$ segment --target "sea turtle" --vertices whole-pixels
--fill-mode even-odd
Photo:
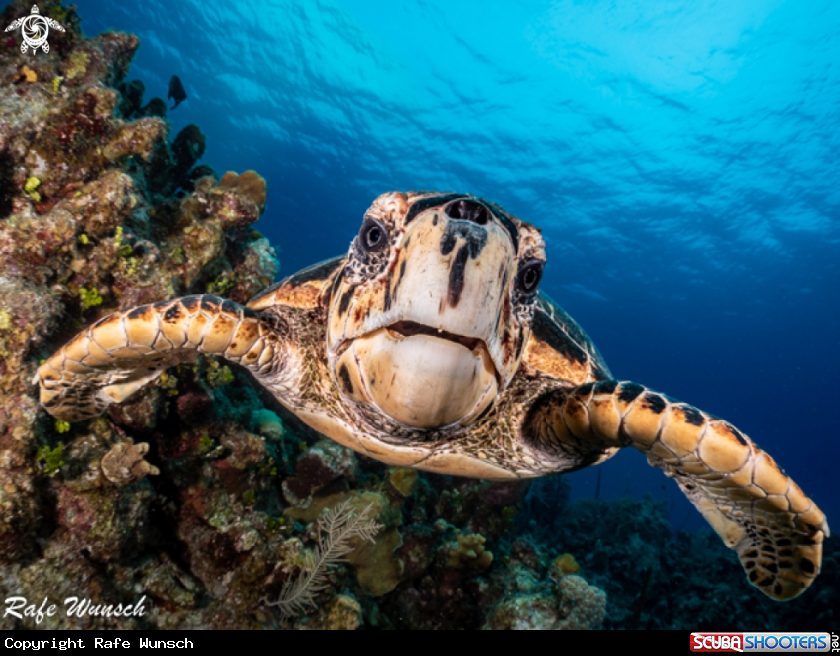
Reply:
[[[538,289],[545,261],[544,242],[538,230],[487,201],[463,193],[392,193],[376,198],[347,254],[309,267],[262,292],[245,307],[210,295],[194,295],[115,313],[90,326],[48,359],[38,370],[42,405],[55,417],[72,421],[96,416],[156,378],[167,367],[205,352],[240,364],[299,418],[344,446],[388,464],[496,481],[539,477],[602,463],[624,446],[633,446],[675,481],[729,547],[736,550],[752,584],[776,600],[794,599],[816,578],[821,564],[822,540],[830,533],[824,514],[764,451],[729,423],[635,383],[615,381],[598,350],[574,320]]]

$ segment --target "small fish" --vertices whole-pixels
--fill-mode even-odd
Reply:
[[[171,109],[175,109],[179,104],[187,98],[187,96],[183,86],[180,80],[177,76],[172,76],[169,84],[168,99],[175,99],[175,103]]]

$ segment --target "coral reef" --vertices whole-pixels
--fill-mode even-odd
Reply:
[[[601,500],[585,498],[566,506],[559,514],[540,501],[538,497],[568,499],[568,484],[561,478],[542,482],[542,486],[553,485],[557,490],[543,489],[528,497],[515,522],[533,543],[572,554],[587,581],[606,591],[607,603],[603,627],[609,629],[671,629],[717,631],[740,630],[746,625],[755,630],[819,630],[837,619],[840,596],[840,540],[835,535],[825,541],[823,569],[813,588],[791,602],[780,604],[755,593],[741,575],[742,570],[736,556],[710,531],[698,533],[673,532],[668,517],[670,511],[666,502],[656,502],[650,498]]]
[[[41,409],[31,381],[40,361],[83,327],[116,310],[206,290],[243,303],[274,280],[279,267],[270,244],[252,226],[266,210],[266,181],[254,172],[217,174],[200,160],[207,145],[199,126],[189,125],[170,141],[164,100],[144,102],[145,84],[124,79],[139,39],[111,32],[85,39],[75,9],[47,0],[40,9],[66,26],[46,54],[28,60],[23,74],[17,47],[0,52],[0,592],[61,603],[67,597],[89,598],[95,607],[135,605],[146,610],[127,618],[92,612],[4,619],[3,628],[208,628],[387,629],[666,628],[727,630],[736,628],[821,629],[840,620],[840,547],[836,538],[827,541],[823,575],[802,597],[782,607],[749,587],[735,558],[714,535],[672,534],[664,508],[650,500],[569,501],[569,486],[563,478],[532,482],[493,483],[430,475],[377,463],[324,439],[273,402],[237,367],[205,356],[177,366],[101,418],[71,424],[54,420]],[[336,536],[337,556],[316,565],[330,549],[325,518],[368,521],[370,530]],[[286,598],[300,581],[310,581],[308,602],[278,608],[265,602]],[[31,7],[18,0],[2,11],[0,22],[28,13]]]
[[[151,465],[143,459],[148,452],[149,446],[146,442],[135,445],[130,439],[114,445],[102,458],[100,465],[103,475],[112,483],[121,487],[139,480],[150,474],[155,476],[160,473],[156,466]]]
[[[558,584],[556,598],[546,594],[527,593],[513,596],[505,600],[494,609],[485,628],[496,630],[589,630],[599,628],[605,614],[606,596],[602,590],[590,585],[580,576],[570,575],[563,578]]]

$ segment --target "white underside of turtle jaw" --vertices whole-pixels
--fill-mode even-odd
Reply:
[[[416,428],[438,428],[456,424],[467,424],[483,412],[497,397],[499,386],[495,368],[484,341],[459,337],[453,335],[439,336],[418,331],[416,324],[407,335],[400,331],[400,326],[379,329],[352,341],[338,358],[336,364],[336,378],[343,393],[355,400],[370,403],[397,423]]]

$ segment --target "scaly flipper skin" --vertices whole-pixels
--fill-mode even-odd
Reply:
[[[729,547],[736,550],[752,584],[774,599],[789,600],[801,594],[813,581],[819,572],[822,556],[822,543],[829,530],[824,514],[778,466],[772,458],[729,423],[630,382],[604,381],[556,391],[550,402],[539,405],[530,419],[533,439],[550,451],[589,451],[594,444],[606,449],[631,445],[646,454],[651,465],[662,468],[678,485]]]
[[[39,369],[34,382],[40,382],[40,402],[53,416],[70,422],[100,416],[110,404],[121,401],[161,374],[167,367],[192,358],[198,353],[218,355],[248,368],[259,377],[277,366],[276,350],[277,332],[265,316],[230,301],[209,295],[197,295],[139,307],[107,316],[81,333],[46,361]]]

